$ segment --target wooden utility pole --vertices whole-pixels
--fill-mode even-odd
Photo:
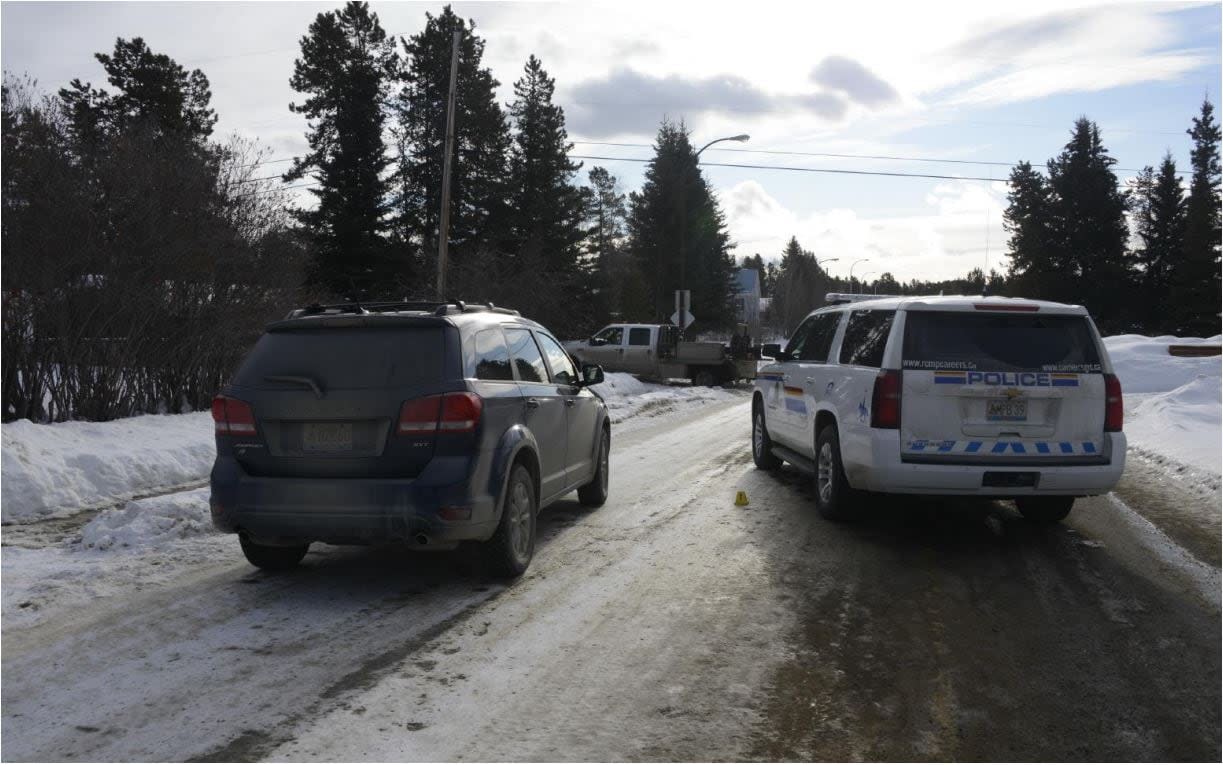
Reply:
[[[452,55],[450,74],[442,181],[437,276],[437,297],[442,300],[446,300],[446,274],[450,217],[450,195],[455,133],[455,119],[459,50],[462,33],[458,30],[453,34]]]

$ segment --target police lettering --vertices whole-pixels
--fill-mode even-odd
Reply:
[[[967,375],[967,384],[981,384],[995,386],[1047,387],[1051,385],[1051,377],[1049,373],[1019,372],[987,372],[969,371]]]

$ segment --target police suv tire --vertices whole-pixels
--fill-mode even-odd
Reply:
[[[609,478],[609,465],[610,435],[607,430],[601,430],[600,443],[597,459],[595,475],[590,482],[578,489],[578,497],[581,504],[588,507],[601,507],[606,501],[608,496]]]
[[[1075,498],[1067,496],[1054,496],[1050,497],[1025,497],[1016,499],[1016,504],[1023,517],[1033,523],[1044,525],[1060,522],[1067,517],[1073,506]]]
[[[772,453],[772,443],[768,433],[762,405],[757,404],[753,405],[752,423],[752,453],[754,463],[759,470],[774,471],[781,466],[782,460]]]
[[[520,463],[513,466],[503,499],[501,517],[494,535],[484,543],[491,572],[499,578],[516,578],[525,572],[532,559],[535,545],[538,504],[533,480],[528,469]]]
[[[819,432],[816,442],[815,467],[815,502],[817,510],[822,517],[831,520],[847,520],[853,516],[853,504],[861,498],[861,493],[851,488],[844,474],[839,445],[839,435],[835,425],[827,425]]]
[[[240,534],[239,539],[242,550],[249,563],[265,571],[283,571],[297,566],[308,552],[309,544],[289,546],[279,546],[261,545],[254,542],[245,534]]]

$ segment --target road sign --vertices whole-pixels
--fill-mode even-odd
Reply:
[[[672,323],[679,327],[681,331],[693,323],[694,318],[689,311],[691,304],[689,290],[675,290],[675,311],[671,317]],[[680,323],[680,317],[684,317],[684,321]]]

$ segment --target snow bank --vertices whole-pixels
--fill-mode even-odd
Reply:
[[[741,396],[732,391],[720,388],[662,384],[642,382],[630,373],[605,373],[605,382],[591,388],[605,399],[613,424],[634,417],[673,410],[676,404],[737,399]]]
[[[44,425],[22,420],[1,426],[2,454],[0,458],[0,516],[5,522],[32,520],[41,517],[67,515],[86,509],[206,479],[216,452],[210,412],[182,415],[150,415],[101,423],[73,422]]]
[[[1223,464],[1223,364],[1219,356],[1196,358],[1175,357],[1168,354],[1168,345],[1220,344],[1220,338],[1178,338],[1167,336],[1153,338],[1135,335],[1123,335],[1104,339],[1122,387],[1127,409],[1124,429],[1133,447],[1218,475]]]
[[[181,492],[129,502],[124,507],[105,510],[83,527],[81,541],[82,547],[99,550],[109,550],[113,548],[164,548],[170,543],[186,538],[214,532],[210,517],[208,487],[191,491]]]
[[[1165,393],[1177,388],[1200,376],[1219,378],[1221,363],[1220,356],[1195,358],[1170,356],[1168,352],[1168,345],[1218,345],[1223,338],[1216,336],[1209,338],[1178,338],[1170,336],[1149,337],[1131,334],[1103,338],[1125,394],[1154,393]]]

